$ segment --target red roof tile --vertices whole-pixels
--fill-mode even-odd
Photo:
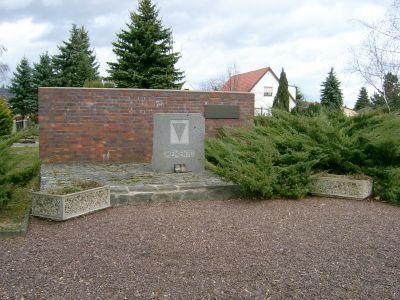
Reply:
[[[271,68],[267,67],[261,69],[239,74],[233,76],[225,83],[221,89],[223,91],[233,91],[246,92],[250,92],[251,90],[264,75],[268,72],[272,72],[273,75],[278,79],[274,73]]]

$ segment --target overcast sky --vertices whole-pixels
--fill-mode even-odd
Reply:
[[[390,4],[392,0],[245,0],[204,0],[200,1],[180,0],[158,0],[157,3],[164,25],[172,28],[174,34],[175,50],[180,51],[182,56],[178,66],[185,72],[187,81],[196,87],[209,78],[223,74],[228,66],[235,63],[239,71],[244,72],[270,65],[278,74],[283,66],[286,70],[290,84],[298,85],[311,100],[319,100],[320,86],[331,67],[335,68],[342,83],[346,105],[352,107],[363,82],[358,76],[348,71],[350,59],[349,49],[358,45],[366,33],[356,20],[361,19],[371,21],[381,18]],[[47,50],[52,54],[57,53],[57,45],[68,38],[68,31],[72,23],[83,25],[88,29],[92,46],[101,65],[101,75],[107,75],[107,61],[114,60],[111,43],[116,35],[129,19],[129,11],[137,9],[137,0],[0,0],[0,41],[8,50],[3,58],[13,71],[18,62],[24,55],[32,61],[36,61],[40,53]]]

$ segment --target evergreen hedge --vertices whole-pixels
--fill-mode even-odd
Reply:
[[[37,128],[29,128],[29,129],[4,137],[0,139],[0,210],[9,202],[16,188],[26,186],[34,177],[38,176],[40,169],[40,160],[37,158],[31,162],[31,164],[16,168],[18,161],[12,154],[10,150],[10,146],[22,138],[25,138],[36,134]]]
[[[400,203],[400,116],[393,114],[384,114],[376,112],[364,113],[352,118],[348,118],[339,113],[332,113],[325,110],[316,116],[295,115],[279,110],[274,110],[272,116],[260,116],[255,118],[255,126],[249,129],[237,128],[224,128],[219,137],[206,140],[206,155],[208,167],[215,172],[230,180],[239,184],[245,195],[266,198],[284,197],[289,198],[302,198],[309,192],[312,176],[321,172],[327,172],[337,174],[364,174],[374,177],[374,194],[388,201]]]
[[[13,124],[13,117],[12,113],[5,100],[0,95],[0,137],[5,135],[9,135],[11,133]]]

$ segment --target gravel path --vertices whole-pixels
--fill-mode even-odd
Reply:
[[[0,299],[94,299],[154,298],[179,299],[322,299],[400,299],[400,208],[382,203],[312,198],[300,201],[213,201],[148,204],[112,208],[101,212],[62,223],[55,223],[32,218],[29,234],[22,238],[0,240]]]

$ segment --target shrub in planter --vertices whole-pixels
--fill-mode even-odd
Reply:
[[[89,183],[85,182],[83,183],[77,183],[68,187],[63,187],[59,189],[55,189],[42,192],[37,192],[33,193],[32,210],[32,215],[59,221],[65,220],[104,209],[110,206],[110,191],[108,186],[102,186],[96,183],[91,182]]]
[[[310,192],[314,195],[345,198],[351,199],[362,200],[370,196],[372,192],[372,179],[367,176],[351,176],[341,175],[323,174],[319,174],[313,177]]]

